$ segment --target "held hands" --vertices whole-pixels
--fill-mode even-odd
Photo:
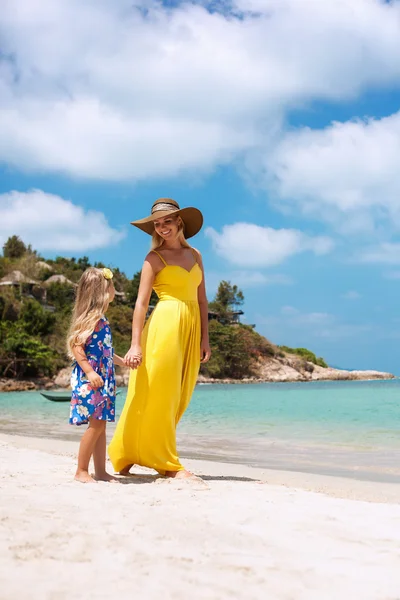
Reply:
[[[124,358],[124,364],[132,369],[137,369],[142,363],[142,351],[140,346],[136,345],[131,347],[127,353]],[[200,351],[201,363],[205,363],[208,362],[211,356],[211,349],[208,341],[202,341]]]
[[[102,387],[104,384],[103,380],[95,371],[91,371],[87,376],[88,379],[92,388],[95,389]]]
[[[203,363],[207,363],[209,360],[211,356],[211,349],[208,340],[202,340],[201,344],[200,353],[200,358],[201,356],[200,362]]]
[[[136,369],[141,365],[142,361],[142,354],[141,347],[138,345],[134,346],[132,346],[127,353],[124,358],[124,362],[126,366],[130,367],[132,369]]]

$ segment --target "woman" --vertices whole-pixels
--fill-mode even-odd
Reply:
[[[201,254],[187,243],[186,239],[195,235],[202,228],[203,218],[201,212],[193,207],[181,209],[176,201],[168,198],[160,198],[154,203],[149,217],[131,223],[152,236],[152,249],[144,260],[138,296],[134,312],[132,328],[132,343],[124,361],[132,368],[125,405],[109,448],[109,455],[116,471],[127,475],[133,463],[156,469],[160,474],[171,477],[187,477],[192,475],[180,463],[176,448],[176,427],[190,401],[196,382],[200,364],[208,361],[211,355],[208,336],[208,310]],[[152,288],[156,291],[159,301],[143,331],[143,328]]]

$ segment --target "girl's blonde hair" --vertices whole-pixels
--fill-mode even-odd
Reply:
[[[89,337],[93,332],[97,323],[105,313],[110,302],[110,291],[112,284],[112,279],[106,279],[101,268],[89,267],[82,275],[78,283],[75,302],[71,321],[67,339],[67,348],[68,356],[73,359],[73,348],[78,345],[84,345]]]
[[[173,218],[178,219],[178,239],[183,247],[191,248],[185,237],[184,232],[185,226],[183,221],[179,215]],[[164,240],[154,229],[152,236],[151,246],[151,250],[155,250],[161,246]]]

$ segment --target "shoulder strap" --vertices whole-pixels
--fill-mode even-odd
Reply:
[[[155,250],[152,251],[158,256],[165,266],[167,266],[167,262],[165,260],[161,255],[160,253],[159,253]]]

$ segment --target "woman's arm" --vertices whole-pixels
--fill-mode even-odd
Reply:
[[[104,385],[103,379],[95,372],[93,368],[90,364],[86,356],[85,350],[83,345],[77,345],[73,347],[72,352],[75,358],[77,363],[81,368],[84,372],[91,385],[95,389],[101,387]]]
[[[132,337],[131,346],[124,358],[125,364],[133,369],[139,367],[142,361],[141,338],[146,315],[148,308],[153,285],[155,276],[155,271],[152,264],[154,259],[148,255],[145,260],[142,270],[138,294],[133,316],[132,327]]]
[[[208,318],[208,302],[206,292],[204,269],[200,252],[198,250],[194,249],[197,255],[198,263],[202,271],[202,281],[198,288],[198,299],[200,311],[201,325],[201,362],[206,363],[210,359],[211,353],[211,349],[209,343]]]

